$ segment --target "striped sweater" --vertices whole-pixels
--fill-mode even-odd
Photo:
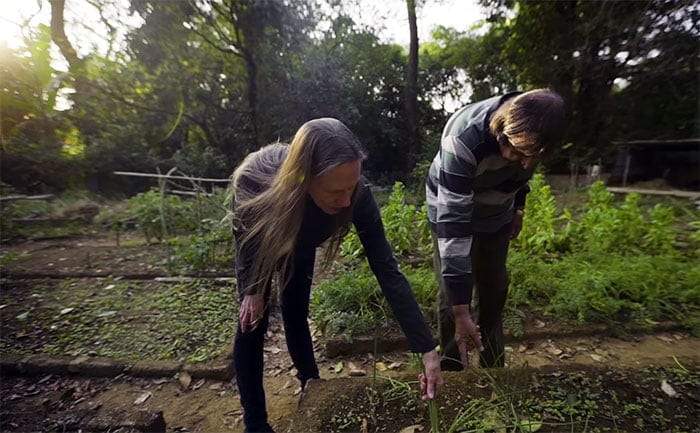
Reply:
[[[495,97],[463,107],[450,118],[443,132],[440,149],[430,167],[426,183],[426,193],[429,220],[438,241],[439,254],[441,259],[441,272],[449,303],[453,305],[470,304],[473,282],[470,252],[474,232],[494,232],[512,221],[514,209],[524,208],[526,195],[529,190],[527,183],[532,174],[532,170],[525,170],[519,162],[511,162],[501,157],[499,147],[494,136],[489,131],[490,116],[503,102],[520,93],[516,92],[499,97]]]

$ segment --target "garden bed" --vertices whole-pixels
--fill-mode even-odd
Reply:
[[[205,280],[177,284],[106,279],[67,279],[63,280],[3,280],[0,291],[0,330],[0,345],[3,353],[16,355],[43,354],[77,356],[81,355],[100,356],[128,360],[177,360],[191,362],[203,362],[223,357],[230,349],[234,331],[237,305],[234,287]]]
[[[476,370],[465,373],[446,373],[444,386],[436,402],[440,431],[521,431],[559,432],[564,431],[694,431],[698,415],[697,402],[700,397],[700,373],[697,365],[685,366],[679,364],[674,368],[651,368],[640,370],[612,369],[598,369],[586,366],[550,367],[538,369]],[[431,428],[428,406],[418,398],[416,383],[408,376],[402,380],[377,378],[374,384],[371,378],[364,380],[343,379],[313,382],[301,401],[299,413],[294,418],[290,431],[327,432],[363,431],[370,432],[428,432]]]

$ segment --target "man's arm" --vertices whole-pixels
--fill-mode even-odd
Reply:
[[[471,249],[473,237],[472,218],[474,203],[472,186],[476,171],[476,161],[473,154],[459,138],[452,136],[447,136],[442,138],[441,149],[441,163],[437,188],[436,221],[436,230],[442,275],[449,305],[468,305],[471,300],[473,282],[471,260]]]

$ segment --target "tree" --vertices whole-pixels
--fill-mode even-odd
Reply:
[[[417,82],[418,76],[418,67],[419,55],[418,50],[419,46],[416,15],[416,0],[406,0],[410,34],[410,42],[407,68],[405,105],[406,113],[406,120],[408,132],[407,136],[408,142],[406,157],[405,168],[406,173],[410,173],[413,168],[418,150],[420,146],[418,129],[418,94],[417,96],[418,86]]]

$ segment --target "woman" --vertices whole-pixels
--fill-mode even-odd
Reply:
[[[290,145],[276,144],[270,145],[248,156],[234,173],[232,184],[234,196],[234,230],[237,241],[236,271],[241,301],[239,324],[234,343],[234,363],[247,432],[272,432],[267,420],[263,382],[263,341],[268,324],[270,287],[273,276],[277,274],[281,289],[280,297],[285,333],[289,352],[303,388],[309,379],[319,378],[307,319],[316,248],[328,240],[325,262],[332,260],[351,223],[356,227],[372,270],[414,352],[421,353],[426,373],[421,379],[423,398],[433,398],[437,387],[442,383],[436,344],[417,304],[406,279],[400,271],[385,236],[379,210],[368,186],[361,176],[361,164],[365,156],[358,141],[345,125],[336,119],[322,118],[307,122],[299,129]]]

